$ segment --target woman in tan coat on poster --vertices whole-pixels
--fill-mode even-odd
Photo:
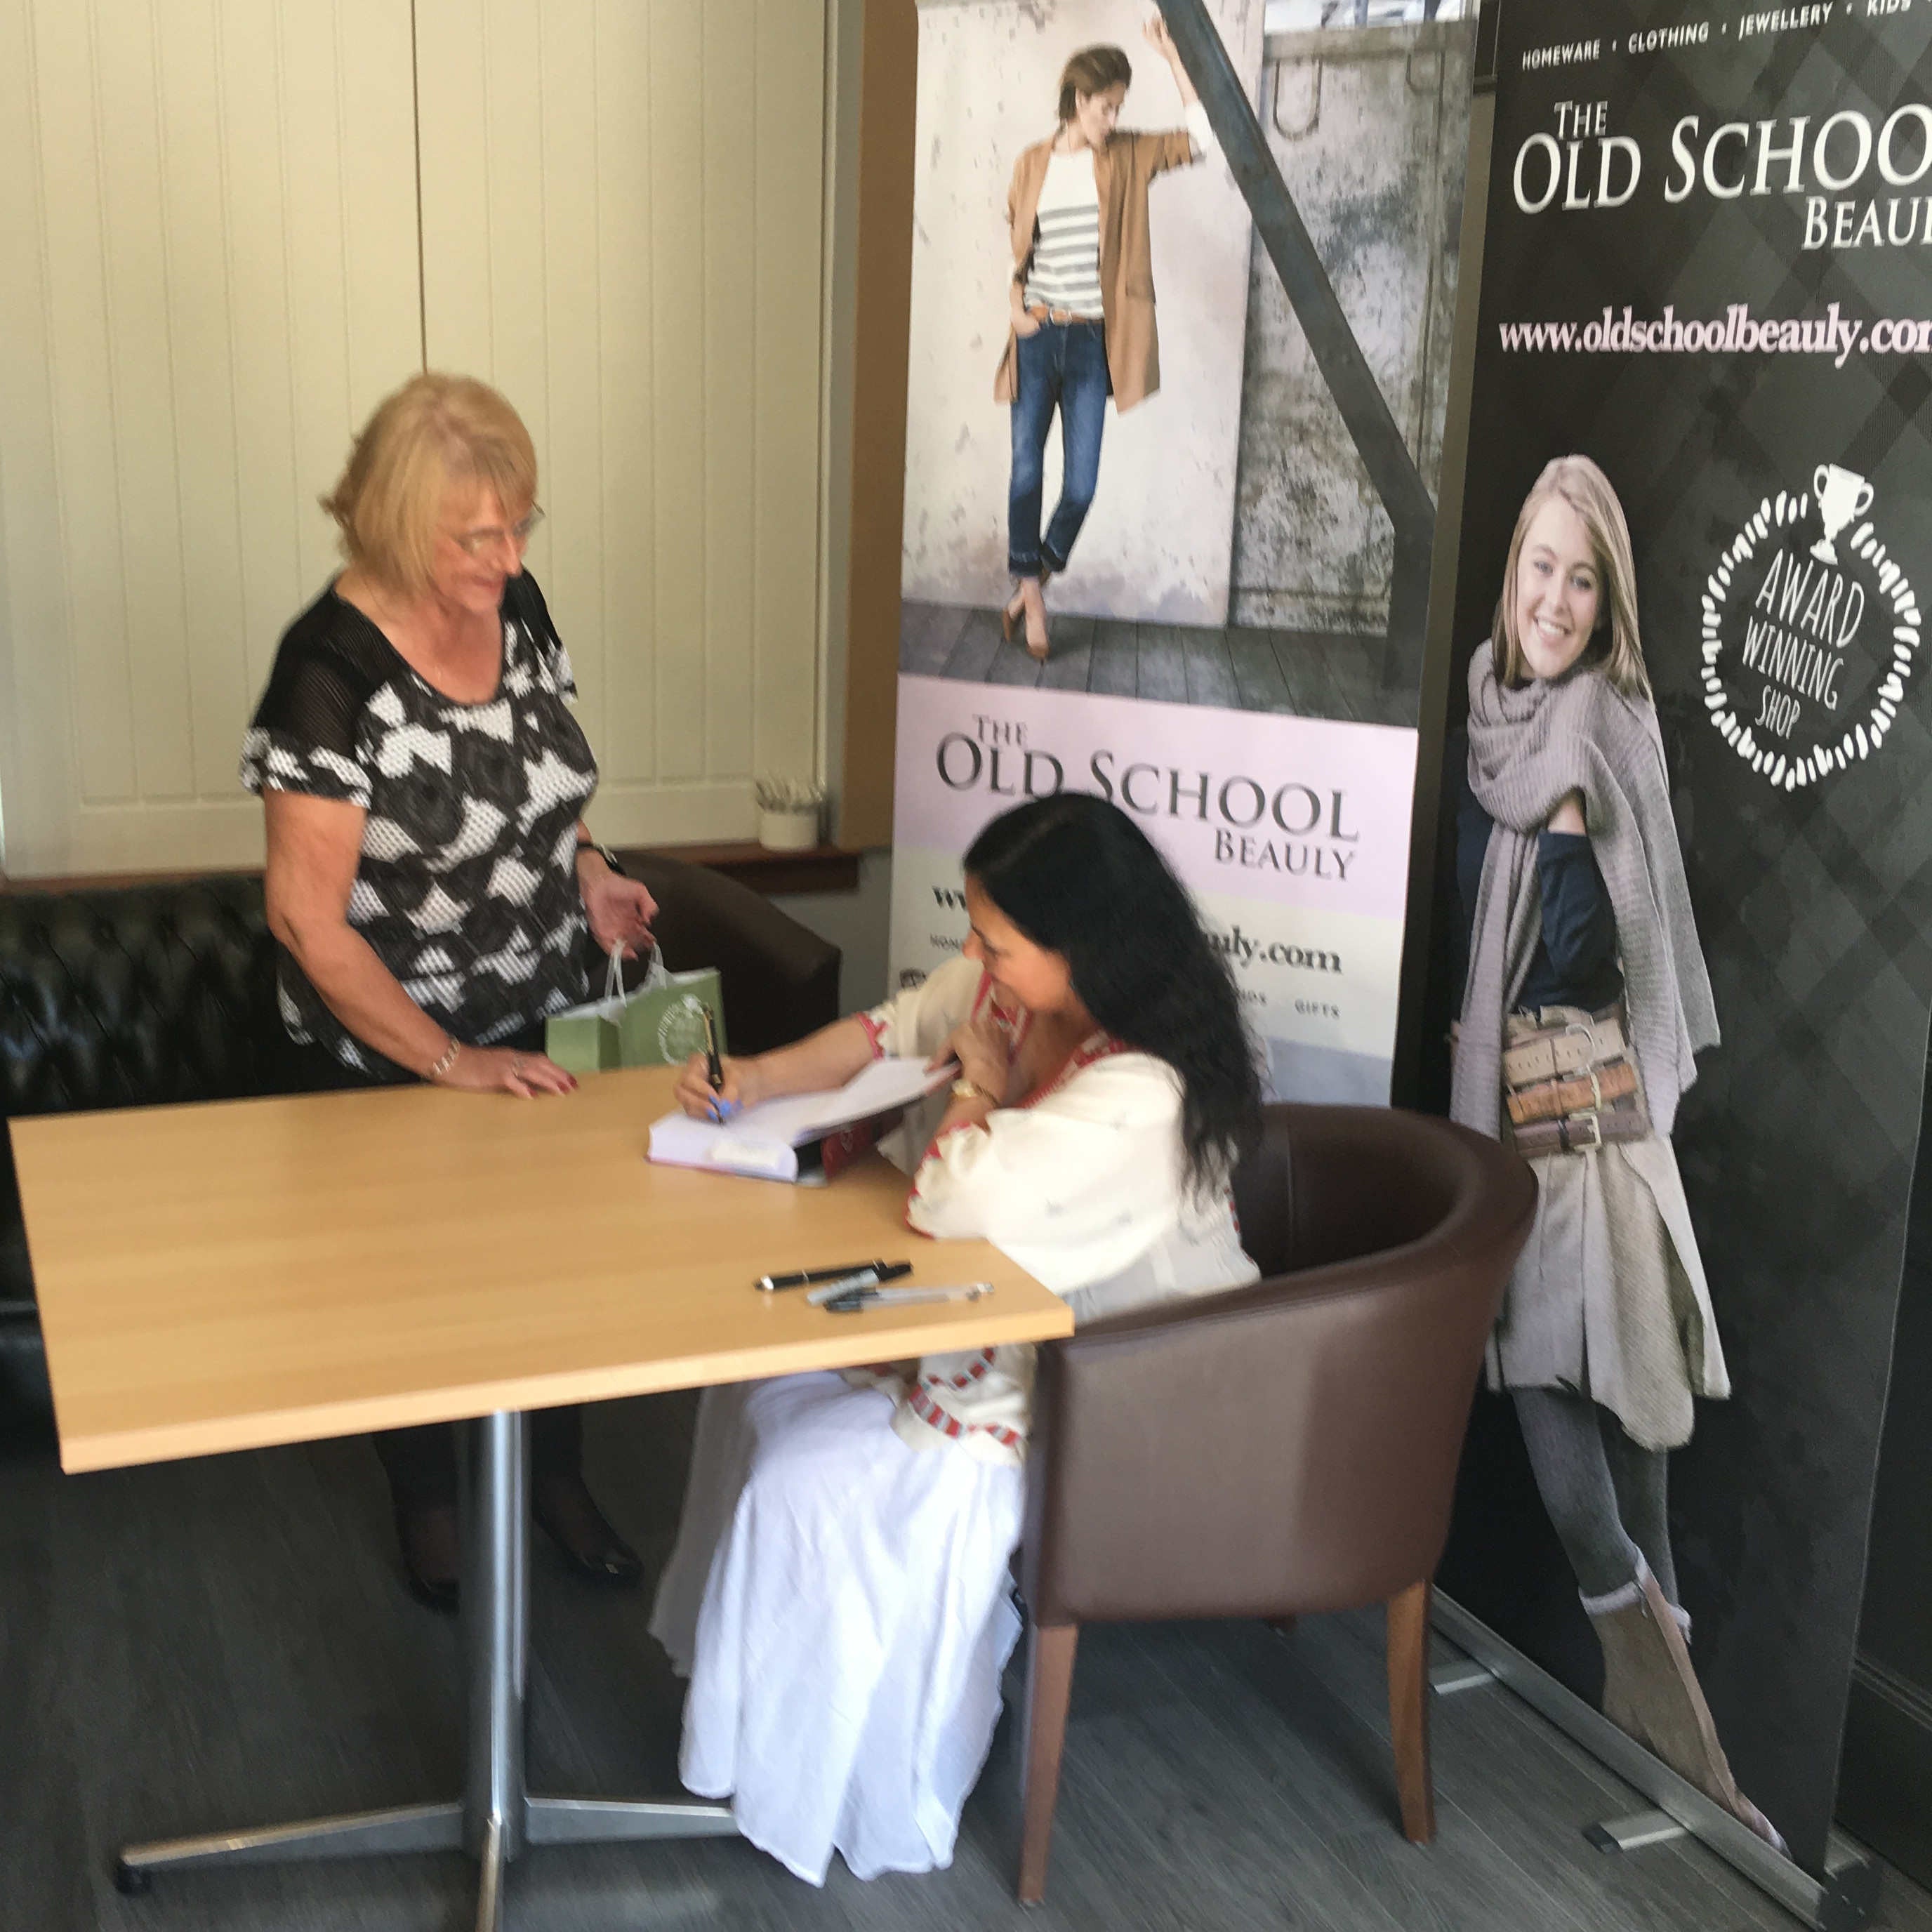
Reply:
[[[1144,38],[1168,62],[1185,107],[1186,126],[1162,131],[1119,130],[1115,125],[1132,75],[1126,52],[1114,45],[1091,46],[1072,55],[1060,76],[1058,131],[1022,152],[1015,170],[1006,203],[1014,266],[1008,286],[1011,327],[995,380],[994,399],[1011,404],[1012,461],[1009,508],[1009,568],[1016,587],[1001,616],[1006,638],[1023,622],[1028,651],[1043,662],[1049,648],[1043,593],[1047,579],[1064,569],[1096,490],[1107,397],[1123,412],[1154,393],[1160,381],[1148,190],[1156,175],[1202,158],[1214,145],[1206,116],[1161,18],[1147,22]],[[1056,410],[1060,417],[1064,456],[1061,494],[1042,536],[1045,446]]]

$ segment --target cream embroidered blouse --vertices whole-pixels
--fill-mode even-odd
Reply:
[[[906,1210],[909,1226],[929,1236],[987,1238],[1070,1304],[1081,1322],[1247,1283],[1259,1272],[1240,1247],[1230,1196],[1225,1187],[1203,1198],[1187,1187],[1180,1138],[1181,1083],[1166,1063],[1098,1035],[1021,1106],[994,1110],[983,1126],[958,1126],[931,1138],[945,1096],[934,1096],[886,1148],[914,1177]],[[987,1460],[1023,1460],[1033,1373],[1033,1348],[1016,1345],[924,1358],[915,1380],[898,1383],[898,1432],[920,1448],[951,1441]],[[877,1054],[928,1058],[990,996],[991,983],[976,963],[961,958],[863,1018]]]

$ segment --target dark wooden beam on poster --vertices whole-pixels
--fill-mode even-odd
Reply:
[[[1450,874],[1454,820],[1442,814],[1444,758],[1449,721],[1462,719],[1462,702],[1454,687],[1462,660],[1454,631],[1459,584],[1460,533],[1469,456],[1471,417],[1495,110],[1496,7],[1486,4],[1478,19],[1474,88],[1459,246],[1459,275],[1438,484],[1437,522],[1418,701],[1417,764],[1410,825],[1410,850],[1391,1088],[1394,1105],[1447,1112],[1447,1012],[1432,1012],[1429,1002],[1431,970],[1443,942],[1438,924],[1438,889]]]
[[[1327,386],[1394,526],[1395,542],[1388,638],[1381,680],[1385,689],[1412,684],[1420,673],[1426,618],[1436,507],[1337,298],[1261,128],[1247,92],[1202,0],[1158,0],[1160,9]]]

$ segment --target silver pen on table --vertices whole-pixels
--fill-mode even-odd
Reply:
[[[812,1305],[821,1306],[847,1293],[872,1288],[912,1273],[911,1262],[890,1263],[872,1263],[825,1281],[810,1290],[805,1298]]]
[[[932,1287],[890,1288],[855,1286],[827,1298],[818,1304],[832,1312],[851,1312],[874,1306],[976,1300],[994,1292],[993,1284],[985,1281],[971,1283]]]

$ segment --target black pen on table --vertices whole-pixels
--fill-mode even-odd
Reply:
[[[890,1280],[911,1272],[910,1262],[892,1262],[882,1259],[856,1261],[821,1268],[804,1270],[758,1277],[755,1286],[762,1290],[772,1291],[820,1284],[870,1271],[880,1281]]]
[[[868,1286],[899,1280],[914,1271],[910,1261],[890,1262],[880,1259],[851,1262],[841,1265],[759,1277],[753,1285],[760,1291],[769,1292],[836,1283],[845,1286]]]

